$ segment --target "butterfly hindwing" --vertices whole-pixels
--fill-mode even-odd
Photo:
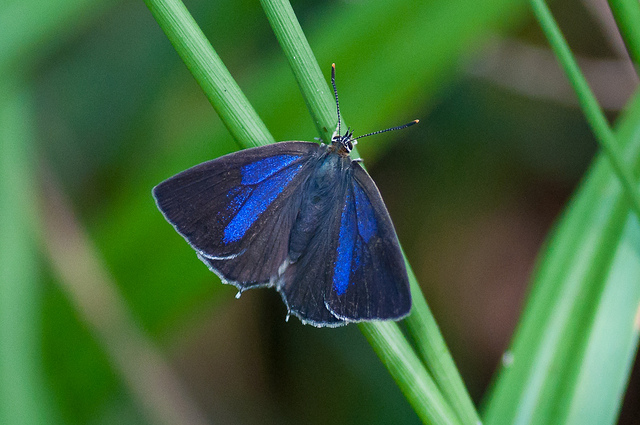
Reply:
[[[393,225],[377,188],[371,178],[358,163],[352,161],[352,177],[349,182],[340,216],[340,229],[338,233],[335,264],[332,269],[332,277],[325,294],[326,307],[336,317],[345,320],[399,319],[408,314],[411,307],[411,298],[406,270]]]
[[[159,184],[153,191],[158,206],[166,218],[197,252],[201,260],[226,281],[244,289],[249,287],[269,284],[287,255],[288,238],[302,194],[301,188],[308,177],[310,164],[318,149],[318,144],[306,142],[282,142],[261,147],[244,150],[195,166]]]

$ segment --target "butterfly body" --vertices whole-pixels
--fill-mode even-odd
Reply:
[[[318,150],[319,156],[313,173],[309,178],[305,185],[298,215],[291,232],[289,246],[289,260],[293,262],[298,260],[311,242],[314,235],[321,229],[330,227],[330,220],[334,217],[343,197],[345,183],[342,176],[350,173],[348,160],[335,154],[331,154],[321,146]]]

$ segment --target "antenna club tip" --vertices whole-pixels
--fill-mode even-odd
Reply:
[[[331,65],[334,70],[335,70],[335,63],[331,63],[333,64]]]
[[[419,123],[419,120],[417,119],[412,122],[415,124]]]

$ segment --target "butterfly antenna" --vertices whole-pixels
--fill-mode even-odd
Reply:
[[[335,81],[335,63],[332,64],[331,78],[331,82],[333,87],[336,104],[338,121],[337,132],[339,136],[341,134],[340,129],[340,125],[341,121],[339,105],[338,97],[337,88]]]
[[[386,129],[377,131],[353,138],[353,140],[357,140],[362,138],[387,132],[392,131],[403,129],[418,123],[420,121],[416,119],[416,120],[413,121],[403,125]]]

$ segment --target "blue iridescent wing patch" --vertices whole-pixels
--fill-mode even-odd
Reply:
[[[283,142],[262,147],[244,150],[195,166],[159,184],[153,191],[156,202],[165,217],[196,251],[200,259],[204,262],[227,283],[235,284],[241,291],[250,287],[271,285],[279,267],[286,258],[288,249],[288,235],[295,219],[302,192],[302,186],[308,177],[310,163],[319,147],[316,143],[298,142]]]
[[[299,172],[304,164],[299,155],[285,154],[280,154],[260,160],[246,165],[241,168],[241,186],[236,187],[227,194],[232,218],[224,230],[223,242],[227,244],[241,240],[249,229],[282,192]]]

